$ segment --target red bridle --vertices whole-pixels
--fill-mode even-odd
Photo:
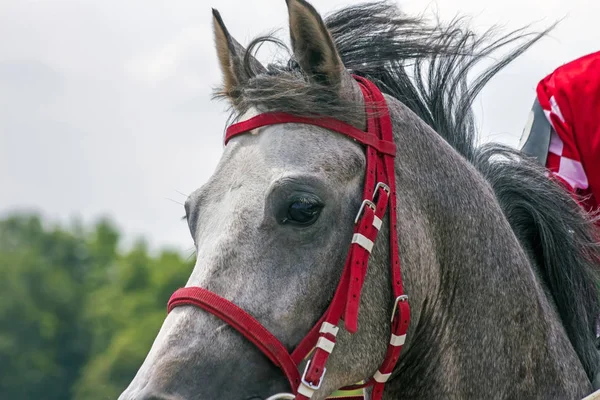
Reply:
[[[396,192],[394,165],[396,147],[393,138],[391,121],[383,94],[373,83],[364,78],[355,76],[364,96],[367,119],[367,132],[335,119],[302,117],[280,112],[261,114],[250,119],[230,126],[227,130],[225,144],[233,137],[263,126],[286,123],[299,123],[319,126],[350,137],[366,146],[366,173],[364,187],[363,201],[356,217],[352,242],[342,275],[333,298],[326,312],[294,350],[291,354],[280,341],[253,317],[230,301],[200,287],[189,287],[178,289],[171,297],[168,304],[168,313],[177,306],[192,305],[211,313],[230,325],[259,348],[274,364],[281,368],[287,378],[297,400],[307,400],[321,386],[326,369],[327,360],[335,345],[339,321],[343,318],[345,329],[351,333],[356,333],[361,291],[368,268],[369,257],[389,205],[389,245],[392,288],[394,303],[391,319],[391,336],[384,361],[373,377],[363,384],[343,388],[348,389],[373,386],[372,400],[381,400],[385,383],[389,378],[397,362],[404,343],[410,320],[410,308],[403,287],[397,237]],[[313,355],[306,365],[303,375],[299,373],[299,364],[314,350]]]

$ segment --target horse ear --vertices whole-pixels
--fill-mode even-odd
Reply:
[[[235,101],[234,88],[246,82],[252,73],[260,73],[266,70],[259,61],[255,59],[252,55],[248,54],[250,69],[244,67],[244,58],[246,55],[246,49],[235,40],[229,33],[218,11],[213,8],[213,23],[215,44],[220,66],[223,76],[223,92],[231,99]]]
[[[343,64],[336,49],[332,38],[322,19],[318,13],[310,4],[303,0],[285,0],[288,6],[291,42],[295,57],[303,71],[319,83],[331,85],[336,85],[341,82],[344,69]]]

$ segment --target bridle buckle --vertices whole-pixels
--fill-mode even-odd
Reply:
[[[406,295],[401,295],[396,298],[394,304],[391,316],[391,320],[393,323],[397,309],[400,302],[404,302],[408,300],[408,296]]]
[[[306,386],[312,390],[319,390],[323,382],[325,374],[327,369],[323,367],[323,371],[319,379],[319,381],[318,385],[313,385],[313,384],[306,381],[305,377],[308,370],[310,366],[311,361],[310,359],[307,363],[301,378],[301,383]]]
[[[365,199],[362,203],[356,216],[355,220],[355,224],[357,224],[361,217],[365,208],[365,207],[369,207],[371,209],[375,212],[376,210],[376,205],[371,201],[367,199]]]
[[[295,395],[290,393],[280,393],[276,394],[267,398],[266,400],[293,400],[295,399]]]
[[[391,190],[389,186],[386,184],[382,182],[378,182],[375,188],[375,192],[374,193],[376,194],[380,188],[384,190],[388,195],[388,197],[391,193]]]

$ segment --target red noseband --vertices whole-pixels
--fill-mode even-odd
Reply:
[[[372,400],[381,400],[385,383],[389,378],[399,358],[406,336],[410,320],[410,310],[408,300],[404,294],[398,250],[394,158],[396,151],[390,118],[383,94],[373,83],[364,78],[355,76],[364,96],[367,119],[367,131],[363,131],[341,121],[330,118],[307,118],[284,113],[265,113],[231,126],[227,130],[225,144],[233,137],[263,126],[286,123],[299,123],[319,126],[347,136],[363,144],[366,149],[366,170],[363,201],[356,217],[352,242],[342,275],[333,298],[326,312],[290,355],[280,341],[249,314],[231,302],[205,289],[198,287],[181,288],[174,293],[168,303],[168,312],[180,305],[194,305],[220,318],[257,346],[274,364],[281,368],[288,380],[297,400],[307,400],[321,385],[325,374],[327,360],[335,345],[339,321],[343,318],[345,329],[351,333],[356,333],[361,291],[367,271],[369,258],[386,212],[389,207],[389,240],[391,281],[394,303],[391,319],[391,336],[385,358],[375,375],[363,385],[351,386],[346,389],[373,386]],[[299,364],[314,350],[301,377],[299,371]]]

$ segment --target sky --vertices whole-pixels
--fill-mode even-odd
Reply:
[[[84,0],[0,0],[0,216],[16,211],[38,211],[50,221],[68,222],[77,219],[90,223],[108,215],[124,233],[126,242],[144,236],[153,248],[166,247],[188,250],[193,244],[182,216],[185,197],[204,183],[213,172],[223,150],[221,141],[227,117],[224,104],[211,100],[211,89],[221,82],[213,45],[211,7],[219,9],[232,35],[244,44],[257,35],[279,28],[279,35],[287,40],[287,10],[284,0]],[[490,81],[474,106],[482,138],[516,146],[531,106],[537,82],[561,64],[600,49],[600,30],[597,25],[600,8],[598,0],[443,0],[395,0],[407,14],[434,13],[447,20],[457,15],[468,16],[476,32],[498,24],[508,31],[531,23],[539,30],[562,18],[558,28]],[[346,5],[358,3],[351,0],[311,0],[322,15]]]

